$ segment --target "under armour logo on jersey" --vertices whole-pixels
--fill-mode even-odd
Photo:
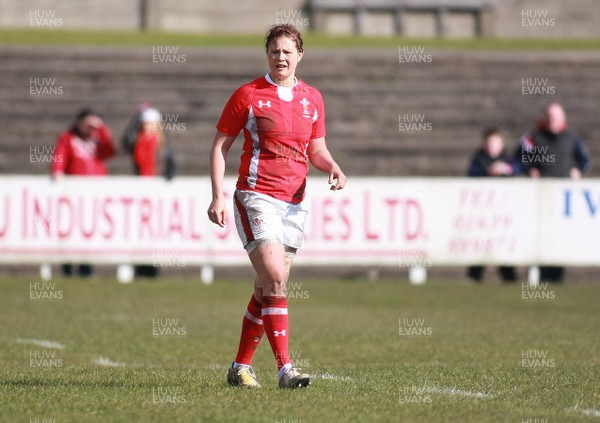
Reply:
[[[258,103],[258,107],[261,108],[264,106],[271,108],[271,102],[270,100],[268,101],[259,100]]]
[[[277,337],[281,335],[282,336],[286,336],[286,330],[281,330],[283,331],[275,331],[273,332],[275,337]]]

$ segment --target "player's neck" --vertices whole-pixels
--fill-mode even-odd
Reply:
[[[269,76],[271,80],[272,81],[278,86],[292,87],[293,86],[297,83],[297,79],[296,79],[295,75],[291,75],[288,77],[284,79],[274,78],[272,74],[270,73],[269,72]]]

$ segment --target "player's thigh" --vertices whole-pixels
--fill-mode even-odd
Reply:
[[[286,270],[285,253],[283,244],[276,242],[261,243],[249,253],[249,257],[257,275],[255,287],[266,288],[265,284],[281,283],[285,281]]]

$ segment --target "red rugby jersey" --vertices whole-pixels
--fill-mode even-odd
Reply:
[[[325,137],[325,115],[322,97],[319,91],[301,81],[297,81],[293,87],[276,86],[268,74],[237,89],[227,103],[216,128],[225,135],[235,137],[244,129],[244,142],[237,185],[237,189],[255,191],[289,202],[296,204],[304,199],[308,162],[307,150],[310,140]]]

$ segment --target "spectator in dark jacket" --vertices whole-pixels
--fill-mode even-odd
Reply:
[[[512,176],[518,173],[519,168],[510,157],[506,154],[502,135],[499,129],[494,127],[488,127],[483,132],[483,144],[474,154],[470,163],[468,171],[468,176],[475,177],[495,177]],[[510,266],[499,266],[498,271],[501,277],[504,282],[515,282],[518,278],[514,267]],[[467,270],[468,276],[471,280],[478,282],[482,281],[485,268],[482,266],[470,266]]]
[[[520,144],[517,154],[520,158],[520,165],[524,172],[533,178],[546,177],[579,179],[588,170],[590,163],[589,156],[579,136],[567,126],[566,116],[563,106],[559,103],[553,102],[546,107],[543,118],[538,124],[538,128],[521,136]],[[540,266],[540,280],[550,282],[562,282],[564,277],[564,268],[557,266]]]
[[[498,128],[492,127],[484,129],[482,138],[483,142],[482,146],[475,152],[469,165],[468,176],[474,177],[497,176],[513,176],[519,172],[518,166],[515,166],[514,160],[506,153],[501,132]]]
[[[561,104],[555,102],[548,105],[545,111],[543,119],[538,123],[538,128],[521,136],[518,154],[520,156],[522,169],[532,177],[553,177],[579,179],[589,169],[589,156],[578,135],[567,127],[566,114]]]

